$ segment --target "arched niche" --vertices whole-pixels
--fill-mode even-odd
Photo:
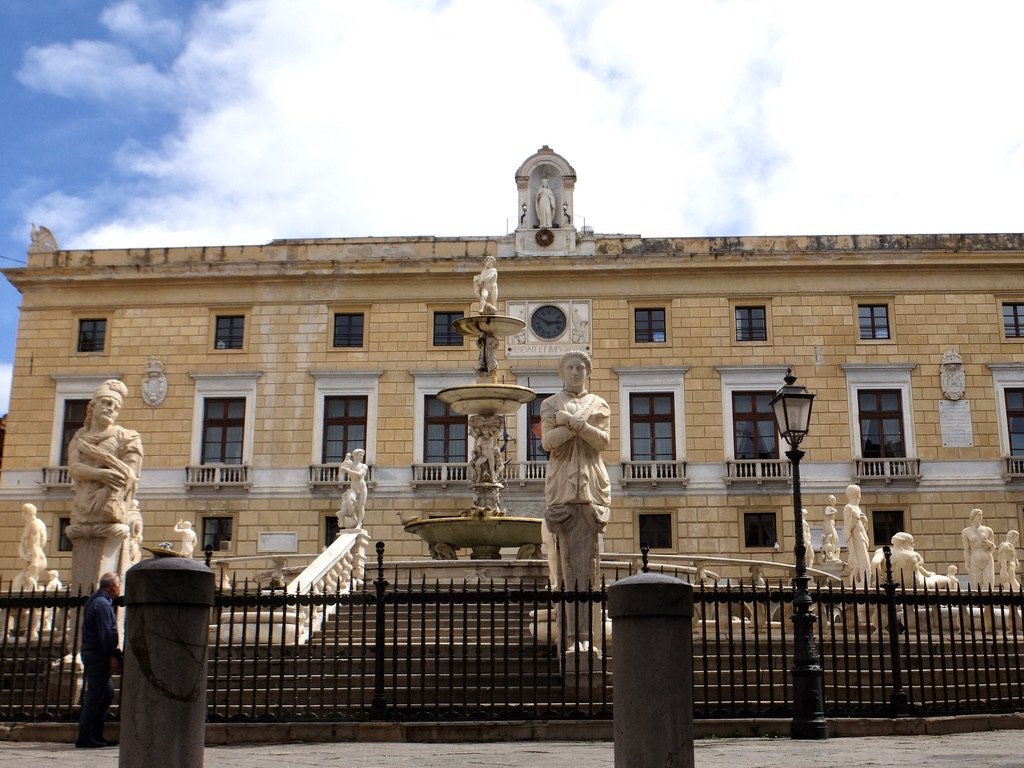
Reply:
[[[537,195],[545,178],[555,197],[554,212],[551,228],[574,228],[573,192],[576,180],[576,172],[563,157],[544,145],[534,154],[522,163],[516,173],[516,181],[518,192],[518,229],[535,229],[539,227],[538,214],[536,208]]]

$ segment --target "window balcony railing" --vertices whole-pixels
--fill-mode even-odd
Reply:
[[[857,480],[864,483],[881,482],[888,484],[895,482],[908,482],[918,483],[920,479],[920,460],[915,458],[857,458],[855,462],[855,472]]]
[[[775,484],[786,484],[790,482],[792,475],[791,464],[788,459],[736,459],[726,461],[726,474],[725,481],[728,486],[735,483],[761,485],[766,483]]]
[[[251,466],[238,464],[205,464],[186,467],[186,489],[208,489],[235,488],[248,489],[250,485]]]
[[[41,484],[47,489],[71,489],[72,483],[67,466],[55,466],[53,467],[44,467],[42,470],[43,479]]]
[[[468,483],[468,468],[465,462],[459,463],[419,463],[411,465],[412,473],[412,484],[414,488],[421,486],[429,486],[444,489],[450,483]]]
[[[1010,456],[1005,458],[1005,465],[1004,476],[1007,481],[1019,481],[1024,480],[1024,456]]]
[[[505,477],[506,483],[517,483],[521,486],[534,483],[543,483],[546,478],[547,461],[541,460],[533,460],[521,462],[510,462],[505,465]]]
[[[645,484],[655,487],[663,483],[677,486],[686,484],[686,462],[679,460],[654,460],[650,461],[621,461],[620,485],[624,486],[635,484]]]
[[[347,489],[350,483],[348,473],[341,471],[341,463],[329,463],[325,464],[310,464],[308,468],[309,472],[308,486],[313,490],[328,490]],[[375,487],[373,465],[367,465],[366,482],[369,488]]]

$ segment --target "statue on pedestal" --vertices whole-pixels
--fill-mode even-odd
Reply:
[[[995,585],[995,571],[994,554],[997,548],[993,530],[983,524],[983,511],[979,508],[973,508],[969,516],[969,525],[962,530],[965,566],[973,589],[986,589]]]
[[[74,546],[72,588],[77,589],[93,589],[102,574],[109,571],[122,577],[128,566],[129,515],[133,508],[143,456],[142,442],[139,433],[118,425],[117,421],[128,389],[120,380],[112,379],[100,385],[87,406],[84,425],[75,433],[69,444],[68,472],[72,481],[71,524],[65,529]]]
[[[365,452],[361,447],[346,455],[338,470],[346,475],[350,482],[349,488],[343,493],[341,505],[337,514],[340,529],[350,527],[357,529],[362,529],[368,492],[366,478],[369,468],[364,462]]]
[[[179,554],[184,557],[192,558],[197,542],[197,537],[191,522],[183,519],[175,524],[174,530],[181,534]]]
[[[860,508],[861,490],[858,485],[852,484],[847,487],[846,493],[847,501],[843,513],[848,546],[848,567],[852,587],[867,587],[871,582],[872,578],[869,548],[869,538],[867,532],[867,517]]]
[[[546,399],[541,406],[542,446],[549,453],[545,486],[546,524],[555,536],[559,555],[558,563],[560,572],[554,581],[569,590],[586,590],[598,584],[598,554],[599,538],[609,520],[611,497],[609,476],[600,452],[610,447],[610,408],[604,399],[586,390],[592,370],[590,356],[578,351],[570,351],[560,358],[559,371],[565,386],[562,391]],[[566,620],[566,649],[571,650],[586,650],[586,644],[578,639],[575,618],[571,613]]]
[[[835,524],[835,517],[838,511],[835,505],[836,499],[835,495],[830,495],[824,511],[824,529],[821,547],[822,560],[826,563],[840,563],[840,556],[839,536]]]
[[[997,552],[999,567],[999,584],[1005,589],[1009,589],[1020,593],[1021,585],[1017,577],[1017,571],[1019,567],[1019,562],[1016,551],[1016,547],[1020,542],[1020,533],[1015,530],[1009,530],[1006,535],[1005,541],[999,545]]]
[[[37,506],[26,502],[21,508],[24,526],[18,547],[18,556],[24,564],[23,569],[13,580],[12,588],[16,590],[34,591],[37,587],[45,586],[41,582],[46,574],[47,562],[45,548],[48,539],[46,526],[37,516]]]

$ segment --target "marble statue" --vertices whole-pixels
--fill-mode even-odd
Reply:
[[[183,557],[192,558],[197,542],[197,537],[191,522],[183,519],[175,523],[174,530],[180,534],[180,547],[179,552]]]
[[[1019,567],[1019,562],[1016,551],[1016,547],[1020,542],[1020,533],[1015,530],[1009,530],[1006,535],[1004,542],[999,545],[997,552],[999,568],[999,583],[1003,588],[1018,592],[1022,588],[1016,574]]]
[[[72,569],[72,589],[93,590],[104,572],[113,572],[122,578],[129,565],[131,515],[136,509],[134,504],[143,458],[142,440],[138,432],[118,425],[117,420],[127,395],[127,388],[120,380],[110,379],[100,385],[87,405],[84,424],[74,435],[69,443],[68,472],[72,482],[71,521],[65,532],[73,544]]]
[[[840,555],[839,536],[835,524],[835,517],[838,511],[835,505],[836,499],[835,495],[830,495],[824,511],[824,530],[822,538],[821,553],[823,562],[830,563],[840,563]]]
[[[23,570],[15,580],[15,588],[21,588],[27,591],[36,589],[46,572],[47,560],[45,549],[48,539],[46,526],[37,516],[37,507],[30,503],[24,503],[21,508],[24,527],[18,546],[18,554],[23,564]]]
[[[610,410],[606,400],[586,390],[592,370],[590,357],[582,352],[570,351],[560,358],[559,371],[565,387],[562,391],[544,400],[541,407],[542,446],[548,453],[545,487],[546,523],[555,535],[559,552],[559,577],[556,581],[568,588],[586,589],[597,583],[598,540],[609,519],[611,497],[609,476],[600,452],[610,447]]]
[[[923,556],[915,551],[913,536],[906,532],[898,532],[891,537],[891,565],[894,582],[907,589],[920,588],[926,584],[926,580],[936,575],[924,567]],[[883,563],[877,568],[878,572],[885,568]]]
[[[992,588],[995,584],[994,554],[997,548],[993,530],[983,524],[983,513],[980,508],[971,509],[969,517],[969,525],[962,530],[962,537],[965,567],[970,579],[971,586],[975,589]]]
[[[473,484],[501,483],[504,479],[504,464],[500,443],[503,433],[504,422],[502,414],[474,414],[469,416],[470,430],[474,437],[473,453],[469,466],[470,479]]]
[[[139,504],[137,499],[133,499],[129,510],[127,523],[129,528],[129,535],[126,543],[127,559],[129,567],[138,563],[142,560],[143,552],[143,521],[141,513],[139,509]]]
[[[499,340],[494,334],[485,332],[477,338],[477,344],[479,351],[479,357],[477,366],[475,370],[481,377],[494,376],[498,366],[497,359],[497,351],[499,347]]]
[[[813,547],[811,529],[808,510],[804,507],[801,511],[802,531],[803,540],[805,548],[805,554],[804,559],[805,565],[813,565],[815,557],[815,552]]]
[[[563,390],[545,399],[541,406],[541,443],[548,456],[545,484],[545,524],[554,535],[558,554],[559,573],[548,578],[568,590],[583,590],[596,587],[599,582],[599,552],[600,538],[610,518],[611,489],[609,477],[601,453],[610,447],[610,408],[605,400],[587,389],[593,366],[588,355],[580,351],[569,351],[559,359],[559,373],[563,383]],[[590,623],[583,611],[567,610],[562,618],[564,627],[563,650],[579,664],[583,654],[600,654],[600,650],[581,636]]]
[[[64,586],[59,577],[59,571],[51,569],[47,571],[48,579],[44,588],[51,597],[64,590]],[[55,619],[58,609],[54,607],[48,609],[44,609],[42,620],[42,627],[44,631],[50,631],[56,624]]]
[[[340,472],[344,473],[349,481],[349,487],[342,495],[341,505],[337,514],[340,528],[348,528],[350,523],[353,529],[362,529],[368,494],[368,488],[366,480],[369,469],[368,465],[364,463],[365,453],[364,449],[358,448],[347,454],[339,467]]]
[[[498,290],[498,272],[495,266],[495,257],[487,256],[484,261],[484,266],[481,272],[474,277],[474,287],[479,303],[479,314],[484,315],[493,315],[497,313]]]
[[[846,488],[847,503],[843,511],[844,527],[847,533],[848,555],[848,567],[852,587],[867,587],[871,582],[872,578],[869,548],[869,538],[867,532],[867,519],[859,505],[861,497],[861,490],[858,485],[852,484]]]
[[[556,206],[555,197],[553,192],[550,188],[549,181],[546,177],[542,182],[536,196],[536,211],[540,228],[550,228],[553,224],[554,214]]]
[[[54,252],[60,249],[53,233],[45,226],[37,226],[32,222],[30,232],[30,244],[28,248],[29,253],[37,253]]]

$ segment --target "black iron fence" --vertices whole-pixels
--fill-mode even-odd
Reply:
[[[564,592],[529,583],[431,583],[387,573],[380,548],[376,578],[353,592],[293,595],[281,590],[241,589],[219,593],[211,615],[208,696],[208,721],[542,719],[611,718],[616,650],[606,612],[607,591]],[[824,672],[826,714],[831,717],[967,714],[1024,710],[1022,595],[1016,592],[900,589],[890,579],[876,589],[815,588],[816,636]],[[695,585],[693,635],[694,713],[697,718],[790,717],[793,640],[789,615],[793,589],[787,585],[786,584]],[[0,721],[67,720],[78,717],[77,625],[84,595],[6,592],[0,598]],[[577,653],[577,664],[567,670],[558,647],[561,625],[571,611],[588,638],[591,651]]]

